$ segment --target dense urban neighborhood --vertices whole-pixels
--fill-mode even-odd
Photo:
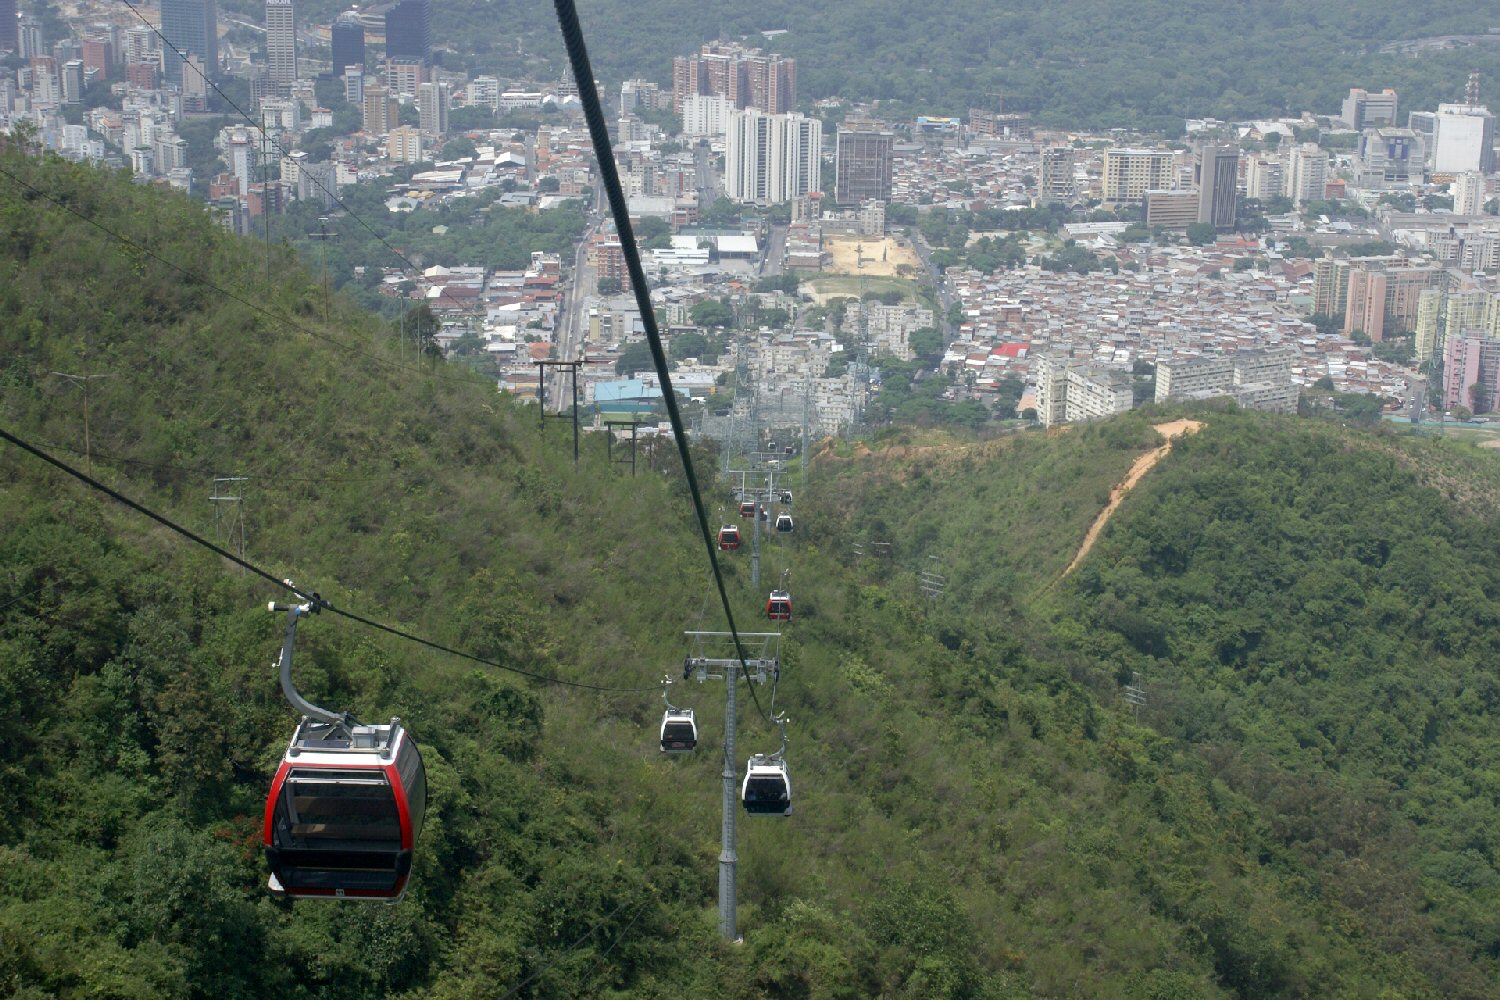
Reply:
[[[1475,75],[1452,103],[1409,110],[1393,89],[1351,86],[1342,105],[1269,121],[1186,120],[1174,136],[1046,128],[1000,102],[961,116],[884,117],[879,106],[797,98],[797,60],[776,54],[774,31],[752,43],[720,39],[673,60],[672,80],[596,81],[614,116],[614,148],[659,325],[669,334],[674,390],[696,402],[695,431],[717,438],[789,428],[826,435],[903,412],[955,423],[1032,420],[1044,425],[1118,413],[1148,400],[1226,395],[1244,406],[1294,412],[1304,391],[1373,398],[1388,412],[1484,414],[1500,396],[1500,219],[1494,215],[1494,124]],[[266,0],[263,23],[218,17],[212,0],[164,0],[156,7],[78,2],[50,18],[0,16],[0,42],[12,71],[0,84],[0,123],[64,157],[105,164],[203,200],[220,224],[244,235],[295,244],[342,289],[410,323],[414,343],[492,372],[500,388],[609,419],[654,423],[660,399],[619,235],[601,207],[596,165],[572,77],[514,79],[446,69],[435,55],[429,0],[348,9],[327,23],[309,23],[292,0]],[[547,361],[575,362],[578,388]]]

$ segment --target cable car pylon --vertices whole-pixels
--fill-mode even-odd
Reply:
[[[779,678],[779,655],[780,633],[738,633],[722,632],[689,631],[684,634],[692,640],[692,649],[684,662],[684,679],[696,673],[699,682],[722,679],[726,682],[725,737],[722,766],[722,821],[719,865],[720,933],[729,941],[737,941],[737,867],[736,834],[737,808],[743,800],[744,791],[740,784],[736,750],[738,681],[741,674],[751,683],[772,683],[774,690]],[[711,651],[735,655],[710,656]]]

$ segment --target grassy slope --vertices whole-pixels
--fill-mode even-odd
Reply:
[[[797,816],[741,825],[743,949],[719,945],[714,929],[719,689],[677,691],[703,714],[704,752],[665,760],[653,748],[657,698],[535,687],[323,617],[304,627],[303,688],[369,717],[402,714],[427,747],[434,802],[411,901],[350,922],[342,909],[282,905],[265,898],[254,843],[260,796],[291,721],[271,678],[277,623],[259,609],[273,593],[6,448],[0,451],[0,643],[5,822],[0,828],[0,979],[14,989],[142,995],[474,995],[536,976],[534,995],[735,996],[1263,995],[1401,984],[1418,994],[1439,981],[1365,931],[1348,900],[1316,892],[1307,864],[1245,791],[1229,787],[1193,748],[1133,724],[1097,683],[1100,667],[1076,649],[1057,653],[1019,612],[1064,566],[1106,489],[1148,441],[1141,424],[1128,422],[1046,438],[1025,436],[949,461],[949,451],[905,455],[897,464],[825,457],[811,494],[798,494],[799,533],[767,555],[767,574],[789,565],[797,604],[777,706],[791,713]],[[0,180],[2,423],[36,441],[77,447],[80,400],[48,370],[110,371],[92,398],[94,460],[101,477],[210,535],[209,476],[249,471],[250,557],[348,607],[529,670],[610,685],[648,686],[681,661],[680,629],[718,626],[680,480],[673,474],[625,480],[590,445],[576,473],[563,435],[540,436],[527,413],[457,372],[403,366],[378,324],[343,310],[323,329],[316,283],[284,260],[267,304],[303,327],[258,315]],[[44,168],[6,157],[6,169],[171,260],[212,262],[217,285],[254,289],[265,258],[211,228],[192,205],[55,162]],[[935,551],[966,605],[921,606],[902,567]],[[758,627],[745,558],[726,568],[742,628]],[[893,564],[849,566],[849,543],[889,532]],[[745,712],[742,751],[773,748],[774,733]]]

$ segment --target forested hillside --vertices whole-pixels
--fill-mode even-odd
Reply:
[[[948,0],[918,5],[901,0],[836,0],[815,4],[773,0],[764,3],[586,2],[578,7],[597,75],[611,83],[640,76],[670,85],[672,59],[715,37],[742,38],[762,45],[761,31],[781,29],[768,46],[798,60],[798,96],[804,103],[823,98],[885,102],[928,112],[964,113],[971,104],[991,108],[1002,93],[1009,107],[1033,110],[1043,122],[1074,127],[1179,127],[1188,116],[1235,118],[1336,111],[1349,86],[1396,87],[1405,109],[1433,109],[1439,101],[1459,100],[1470,69],[1481,70],[1492,103],[1491,81],[1500,80],[1500,44],[1426,48],[1414,56],[1392,43],[1444,35],[1480,35],[1500,26],[1500,3],[1339,0],[1314,4],[1290,0],[1231,5],[1214,0],[1146,0],[1125,5],[1109,0],[1066,0],[1043,7],[1009,0]],[[448,62],[486,72],[553,79],[562,69],[562,49],[551,4],[454,0],[434,5],[433,38]],[[328,0],[309,6],[326,20],[340,8]]]
[[[1499,942],[1495,767],[1500,754],[1494,669],[1500,626],[1496,501],[1500,499],[1500,462],[1468,445],[1356,433],[1331,425],[1252,413],[1215,412],[1135,489],[1074,576],[1058,581],[1063,561],[1050,544],[1015,534],[1016,508],[1052,499],[1077,529],[1077,503],[1098,483],[1065,461],[1039,467],[1031,454],[1067,455],[1092,440],[1092,451],[1131,444],[1161,412],[1150,411],[1048,440],[1025,437],[999,445],[988,464],[968,458],[935,469],[896,444],[880,460],[856,465],[827,515],[846,539],[919,518],[926,531],[898,533],[897,561],[904,566],[936,565],[948,573],[947,601],[976,615],[998,605],[1020,608],[1079,681],[1108,704],[1133,682],[1148,692],[1139,720],[1203,766],[1217,788],[1245,797],[1311,897],[1346,909],[1346,921],[1439,984],[1444,995],[1493,995]],[[989,533],[1017,542],[976,553],[973,540]],[[1086,468],[1101,478],[1106,464],[1091,456]]]
[[[1155,438],[1142,419],[971,446],[935,438],[875,451],[829,446],[797,498],[798,532],[763,553],[768,578],[789,567],[798,616],[787,628],[777,707],[788,712],[797,809],[790,819],[741,821],[741,947],[719,941],[715,908],[722,688],[678,686],[673,700],[698,708],[704,739],[687,759],[658,753],[659,677],[681,669],[683,628],[722,628],[676,465],[631,479],[589,438],[575,471],[569,438],[465,371],[402,357],[393,330],[336,301],[325,324],[320,283],[285,256],[272,258],[213,227],[198,205],[84,168],[0,153],[0,425],[207,537],[224,537],[208,499],[214,475],[245,475],[246,558],[348,609],[536,675],[630,691],[601,692],[543,683],[431,651],[327,613],[301,626],[298,672],[305,693],[373,720],[401,715],[424,750],[432,796],[409,897],[396,907],[292,903],[268,895],[257,839],[266,788],[295,720],[275,684],[279,591],[6,444],[0,450],[0,986],[15,996],[199,997],[974,997],[1487,996],[1495,992],[1490,703],[1480,671],[1494,631],[1484,477],[1459,463],[1291,422],[1221,414],[1154,472],[1080,571],[1049,590],[1114,481]],[[727,562],[740,627],[762,627],[743,551]],[[911,575],[934,554],[951,580],[941,602],[922,599]],[[1117,695],[1132,670],[1144,672],[1152,699],[1137,722]],[[743,753],[776,748],[776,732],[744,707]],[[855,558],[853,542],[890,541],[889,559]]]

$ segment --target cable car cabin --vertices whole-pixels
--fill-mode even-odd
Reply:
[[[660,736],[661,750],[666,753],[684,753],[693,751],[696,747],[697,733],[694,712],[690,709],[669,709],[664,714]]]
[[[793,501],[793,496],[791,490],[781,490],[778,494],[778,501],[789,506]]]
[[[783,590],[773,590],[769,595],[766,605],[766,615],[769,620],[782,621],[790,621],[792,617],[792,604],[790,592]]]
[[[753,501],[742,501],[739,506],[739,513],[742,518],[747,518],[752,517],[756,514],[757,504]]]
[[[742,803],[748,815],[790,815],[792,811],[790,778],[785,759],[756,754],[748,762],[746,775],[742,785]]]
[[[792,516],[784,512],[778,515],[775,524],[775,530],[778,532],[789,533],[794,530],[794,524]]]
[[[740,544],[740,536],[738,528],[733,525],[724,525],[720,530],[718,538],[720,550],[736,550]]]
[[[270,869],[270,890],[290,896],[396,901],[406,891],[415,844],[421,832],[427,801],[425,773],[417,745],[394,718],[390,725],[371,726],[324,722],[303,717],[273,781],[264,819],[264,845]]]

